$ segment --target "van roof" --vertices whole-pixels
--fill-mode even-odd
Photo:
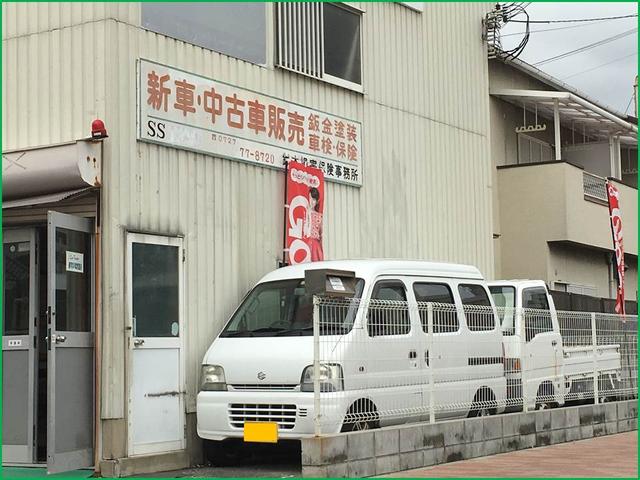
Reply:
[[[302,264],[280,268],[267,274],[262,278],[261,282],[273,281],[294,278],[303,278],[306,270],[327,269],[354,271],[358,278],[370,279],[380,275],[419,275],[424,276],[484,280],[481,272],[474,266],[460,264],[390,259],[362,259],[358,260],[341,260],[325,261]]]
[[[544,280],[524,279],[510,279],[508,280],[499,280],[491,281],[487,282],[488,286],[505,286],[503,285],[514,286],[526,287],[533,286],[542,286],[546,287],[546,284]]]

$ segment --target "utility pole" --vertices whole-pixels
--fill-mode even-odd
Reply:
[[[633,95],[634,109],[634,115],[637,119],[638,117],[638,99],[637,95],[638,85],[638,75],[636,75],[634,85]]]

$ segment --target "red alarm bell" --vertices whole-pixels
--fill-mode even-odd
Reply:
[[[102,139],[108,137],[107,131],[103,121],[99,119],[97,119],[92,122],[91,129],[91,137],[94,139]]]

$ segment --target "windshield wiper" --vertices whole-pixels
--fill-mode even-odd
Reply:
[[[249,330],[225,332],[220,336],[225,337],[245,337],[243,336],[250,337],[254,337],[256,333],[279,333],[285,330],[284,328],[276,327],[263,327],[257,329]]]
[[[296,334],[301,336],[305,333],[303,332],[313,331],[313,326],[309,326],[309,327],[300,328],[296,329],[288,329],[278,332],[276,336],[294,335]]]
[[[223,332],[220,337],[252,337],[254,336],[252,332],[250,331],[234,331],[236,332],[230,331],[232,332]]]
[[[263,327],[256,329],[250,331],[253,333],[259,333],[276,332],[280,332],[285,330],[284,328],[278,327]]]

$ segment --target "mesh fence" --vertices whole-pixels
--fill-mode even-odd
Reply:
[[[602,401],[637,396],[637,317],[573,312],[551,312],[546,310],[461,306],[450,304],[340,298],[314,297],[314,371],[308,389],[314,391],[315,421],[316,434],[368,429],[390,424],[487,415],[514,410],[557,407],[570,402],[583,400]]]

